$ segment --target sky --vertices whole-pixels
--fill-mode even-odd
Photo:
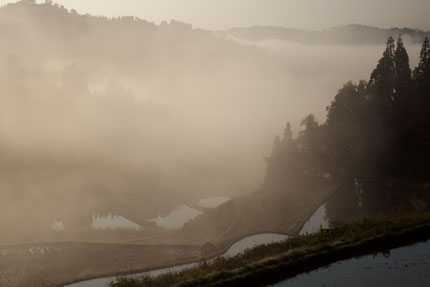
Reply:
[[[316,30],[353,23],[375,26],[383,28],[396,27],[402,27],[419,28],[425,30],[430,30],[430,21],[428,15],[430,8],[430,0],[294,0],[54,0],[53,2],[61,4],[67,8],[76,10],[80,13],[87,13],[112,17],[130,15],[137,16],[146,20],[157,23],[161,21],[174,19],[193,24],[194,27],[215,30],[221,30],[239,26],[265,25],[270,26],[282,26]],[[0,4],[17,1],[0,0]],[[44,0],[37,0],[36,2],[44,2]]]

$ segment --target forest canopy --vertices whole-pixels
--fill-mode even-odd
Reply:
[[[324,124],[319,124],[311,113],[302,122],[303,129],[293,140],[290,123],[286,126],[283,137],[276,136],[272,153],[268,160],[266,184],[280,186],[279,181],[288,181],[302,179],[308,177],[333,178],[381,177],[388,178],[425,178],[430,172],[428,164],[430,157],[430,52],[429,39],[426,37],[423,43],[418,66],[412,71],[409,65],[409,58],[400,35],[396,42],[392,37],[388,38],[385,51],[370,76],[370,80],[357,83],[348,82],[340,89],[332,102],[327,108],[327,118]]]

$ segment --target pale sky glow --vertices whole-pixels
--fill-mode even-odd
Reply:
[[[196,27],[208,29],[226,29],[237,26],[244,26],[261,25],[295,27],[307,29],[320,29],[347,24],[354,23],[383,27],[409,27],[430,30],[430,21],[428,15],[430,4],[430,0],[289,0],[54,0],[69,9],[74,9],[81,13],[110,16],[130,15],[137,16],[149,21],[158,23],[163,20],[175,19],[189,23]],[[0,5],[16,1],[0,0]],[[40,0],[36,2],[45,2]]]

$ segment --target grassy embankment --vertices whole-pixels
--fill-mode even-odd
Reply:
[[[219,258],[212,264],[202,264],[198,267],[175,274],[168,274],[153,278],[144,278],[138,279],[120,278],[111,284],[112,287],[138,287],[179,286],[183,287],[194,286],[262,286],[288,278],[300,273],[344,259],[354,256],[364,255],[377,251],[384,251],[395,247],[409,244],[430,238],[430,213],[423,214],[403,215],[391,217],[384,217],[373,219],[365,219],[346,224],[336,224],[333,228],[321,230],[315,234],[291,238],[283,242],[260,246],[248,251],[244,254],[228,259]]]

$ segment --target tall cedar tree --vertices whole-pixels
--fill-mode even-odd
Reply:
[[[282,139],[277,136],[274,143],[274,149],[268,163],[266,182],[276,182],[278,187],[292,180],[301,180],[305,177],[320,177],[328,172],[337,178],[376,177],[412,177],[428,179],[430,156],[430,44],[427,37],[424,41],[420,56],[420,62],[412,77],[408,56],[401,37],[399,35],[396,48],[392,37],[388,38],[386,50],[371,75],[369,83],[361,81],[357,86],[350,82],[340,89],[334,100],[327,109],[327,122],[320,126],[312,114],[306,117],[301,123],[304,128],[294,140],[288,123]]]
[[[426,97],[430,97],[430,45],[428,37],[426,37],[422,46],[420,54],[420,60],[418,66],[414,71],[414,80],[418,95],[421,100]]]
[[[395,73],[396,76],[395,85],[396,101],[399,106],[404,106],[408,101],[408,97],[412,92],[412,78],[411,71],[409,63],[409,57],[403,43],[401,36],[399,36],[397,40],[396,50],[394,55]]]
[[[394,39],[390,36],[387,42],[386,49],[383,54],[383,57],[379,61],[377,66],[372,73],[368,85],[368,91],[370,94],[371,105],[377,110],[375,112],[381,116],[383,121],[388,120],[389,114],[395,99],[395,86],[396,72],[394,60],[395,48]]]

